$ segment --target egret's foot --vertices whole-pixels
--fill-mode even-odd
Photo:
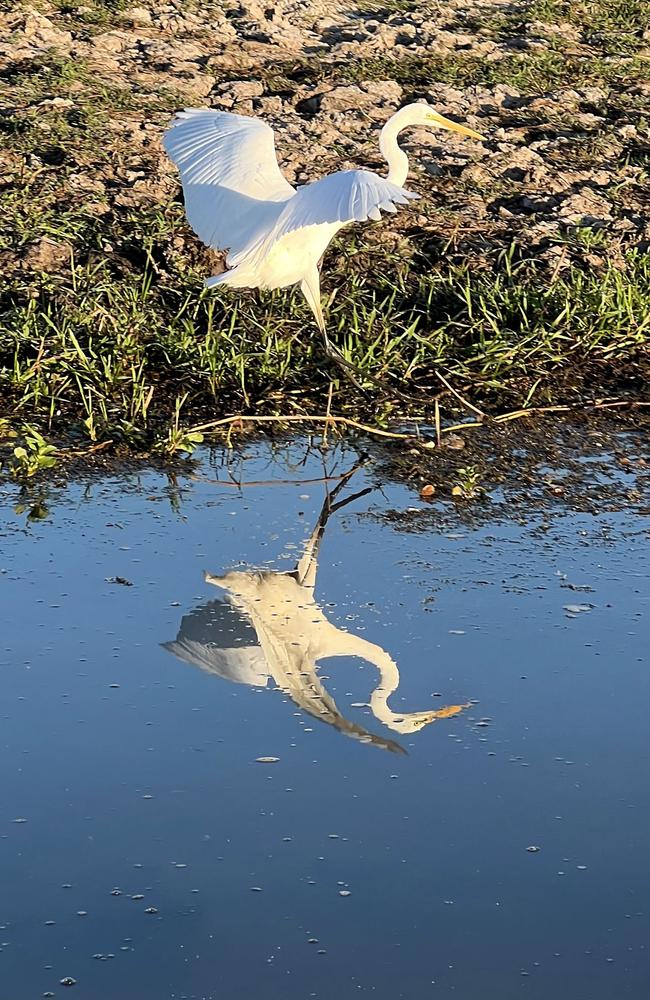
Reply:
[[[339,349],[325,336],[324,341],[325,352],[329,358],[339,365],[347,379],[360,391],[369,398],[369,391],[358,379],[363,378],[382,391],[382,399],[398,399],[405,403],[414,404],[423,407],[423,400],[400,391],[369,374],[362,374],[357,367],[347,360]]]
[[[366,397],[369,395],[367,388],[356,377],[359,373],[357,368],[345,358],[341,351],[325,336],[324,339],[324,347],[327,357],[334,361],[341,369],[345,377],[352,384]]]

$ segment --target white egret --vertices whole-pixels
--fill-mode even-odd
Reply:
[[[205,573],[205,580],[225,592],[225,601],[212,601],[183,617],[177,639],[162,646],[182,660],[233,682],[264,688],[272,682],[306,713],[351,737],[394,752],[404,751],[395,741],[374,734],[343,716],[318,674],[319,661],[329,657],[349,656],[374,664],[379,674],[379,682],[370,696],[369,707],[376,719],[399,734],[412,734],[437,720],[453,717],[468,705],[450,705],[434,710],[407,712],[393,710],[387,701],[397,691],[400,681],[399,666],[381,646],[331,623],[315,598],[315,591],[319,549],[327,522],[332,513],[370,491],[365,489],[333,504],[337,494],[353,473],[353,468],[326,498],[315,526],[305,545],[304,553],[292,571],[247,568],[232,570],[221,576]]]
[[[205,285],[273,289],[299,284],[317,322],[328,355],[341,364],[351,367],[328,339],[321,304],[319,268],[326,248],[339,230],[355,221],[380,220],[382,211],[390,212],[420,196],[403,188],[409,171],[408,158],[397,142],[402,130],[415,126],[446,129],[477,140],[484,138],[472,129],[442,116],[426,103],[412,103],[393,114],[380,132],[379,147],[388,164],[387,178],[366,170],[342,170],[295,189],[284,177],[277,163],[273,130],[261,119],[213,110],[189,109],[178,113],[164,137],[165,150],[180,171],[187,217],[192,229],[208,247],[226,252],[226,272],[207,279]]]

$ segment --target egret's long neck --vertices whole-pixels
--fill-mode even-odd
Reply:
[[[369,704],[372,712],[378,720],[396,730],[404,717],[403,713],[394,713],[388,705],[388,699],[395,691],[401,682],[398,666],[389,654],[381,647],[359,636],[336,629],[336,643],[327,655],[355,655],[376,666],[379,673],[379,683],[371,695]]]
[[[380,134],[379,147],[389,166],[388,180],[392,183],[402,187],[407,179],[409,168],[408,157],[399,145],[397,139],[400,132],[406,125],[400,120],[399,111],[396,115],[392,116],[383,128]]]
[[[378,720],[390,728],[399,729],[398,723],[402,721],[403,716],[392,711],[388,705],[388,699],[395,691],[399,685],[400,679],[398,667],[391,657],[386,654],[382,657],[378,657],[373,661],[379,670],[380,678],[379,683],[370,696],[370,707],[373,714]]]

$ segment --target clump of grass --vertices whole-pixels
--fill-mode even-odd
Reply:
[[[508,84],[529,93],[542,93],[564,86],[602,85],[624,87],[644,83],[647,79],[650,60],[641,56],[623,61],[613,61],[604,56],[600,57],[573,55],[551,49],[508,56],[490,62],[479,56],[451,54],[413,55],[399,57],[385,56],[362,59],[337,66],[337,73],[349,82],[380,79],[393,79],[405,86],[427,90],[434,81],[460,87]]]
[[[17,479],[28,479],[40,472],[54,467],[57,463],[57,448],[53,445],[48,443],[42,435],[33,427],[26,426],[23,431],[23,444],[18,445],[13,448],[13,461],[11,465],[11,471]]]
[[[573,25],[580,30],[584,42],[607,55],[631,55],[645,48],[644,33],[650,26],[650,8],[645,0],[533,0],[527,8],[527,17],[550,24],[565,23]]]

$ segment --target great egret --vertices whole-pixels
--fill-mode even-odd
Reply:
[[[277,289],[298,284],[316,319],[328,356],[350,368],[340,352],[328,340],[321,304],[319,267],[326,249],[338,230],[354,222],[381,219],[381,212],[396,212],[396,207],[420,196],[403,188],[409,169],[408,158],[397,142],[399,133],[412,126],[447,129],[473,139],[484,140],[477,131],[444,117],[425,103],[411,103],[393,114],[380,132],[379,147],[388,164],[387,178],[366,170],[342,170],[296,189],[285,179],[277,163],[273,131],[263,120],[215,110],[189,109],[178,113],[164,137],[164,147],[180,172],[187,218],[194,231],[207,246],[227,252],[225,273],[206,279],[206,287],[219,286]]]
[[[226,601],[210,601],[184,617],[176,640],[162,645],[182,660],[236,683],[266,688],[270,679],[303,711],[349,736],[393,752],[404,752],[397,742],[371,733],[343,716],[318,675],[318,662],[326,657],[353,656],[373,664],[379,672],[379,683],[370,696],[369,706],[375,718],[399,734],[411,734],[436,720],[457,715],[467,705],[450,705],[439,709],[406,713],[392,710],[387,701],[398,688],[400,676],[397,664],[381,646],[336,626],[329,621],[314,597],[319,546],[330,514],[368,492],[364,490],[336,503],[331,502],[354,470],[351,470],[326,499],[315,527],[294,570],[287,572],[251,569],[233,570],[219,577],[206,572],[205,580],[225,591]]]

